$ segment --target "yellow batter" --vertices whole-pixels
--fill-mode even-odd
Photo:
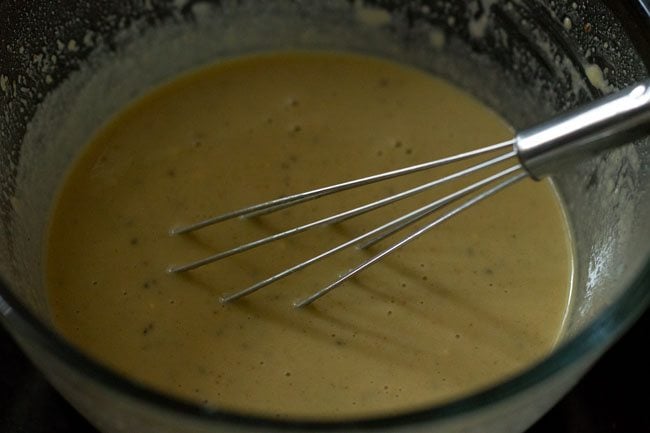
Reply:
[[[511,137],[509,127],[491,111],[447,83],[410,68],[372,58],[336,53],[284,53],[232,60],[175,80],[123,111],[97,135],[72,168],[53,211],[48,243],[46,276],[55,323],[71,341],[106,364],[159,390],[211,406],[264,415],[336,419],[407,410],[445,401],[495,383],[548,353],[559,335],[569,300],[571,268],[570,247],[561,209],[549,184],[526,180],[444,224],[305,309],[293,310],[290,303],[327,283],[368,254],[353,251],[299,273],[232,304],[220,305],[218,296],[246,286],[443,194],[431,191],[396,207],[289,239],[178,276],[166,273],[167,266],[192,260],[433,178],[429,172],[400,181],[391,181],[254,220],[227,222],[187,236],[168,236],[169,228],[279,196],[452,154]]]

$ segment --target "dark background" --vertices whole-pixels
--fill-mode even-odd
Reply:
[[[569,394],[526,433],[612,433],[616,432],[631,433],[650,433],[650,399],[647,392],[650,387],[650,355],[648,349],[650,341],[650,310],[611,348]],[[45,380],[41,374],[30,364],[4,329],[0,327],[0,433],[97,433]]]

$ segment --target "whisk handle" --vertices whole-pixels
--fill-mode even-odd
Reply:
[[[650,134],[650,79],[629,88],[609,95],[584,106],[522,131],[515,138],[515,145],[520,161],[534,179],[539,179],[555,171],[566,163],[587,157],[609,147],[624,144]]]

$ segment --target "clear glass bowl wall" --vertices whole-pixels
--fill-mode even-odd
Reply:
[[[51,327],[41,274],[42,242],[51,200],[71,159],[99,125],[119,107],[177,73],[227,56],[273,49],[339,49],[374,54],[409,63],[446,78],[480,98],[518,129],[646,77],[649,37],[636,26],[646,18],[640,7],[585,1],[480,0],[463,2],[443,1],[311,2],[202,1],[170,2],[65,2],[0,3],[0,311],[4,324],[47,378],[86,416],[105,432],[187,432],[252,430],[273,431],[321,429],[327,431],[371,430],[402,431],[523,431],[567,391],[607,347],[639,316],[649,303],[650,235],[650,146],[644,140],[559,173],[553,179],[564,202],[575,246],[575,294],[564,340],[551,356],[514,378],[485,391],[448,404],[398,416],[338,423],[275,421],[202,408],[150,391],[111,372],[68,345]]]

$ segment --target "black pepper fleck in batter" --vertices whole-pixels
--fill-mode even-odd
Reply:
[[[154,322],[151,322],[145,326],[142,333],[144,334],[142,335],[148,335],[154,328]]]

